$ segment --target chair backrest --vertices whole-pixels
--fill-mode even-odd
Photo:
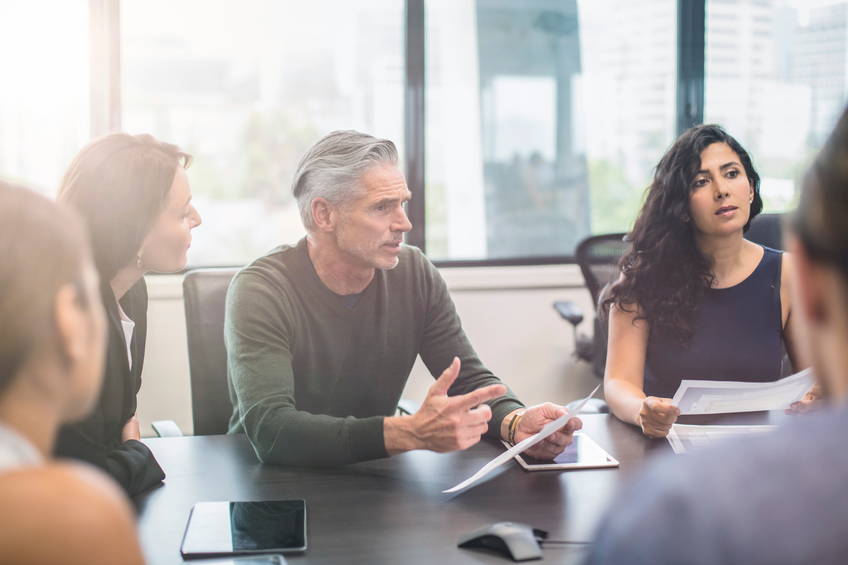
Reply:
[[[618,264],[620,259],[630,248],[630,244],[624,241],[625,233],[616,233],[590,237],[582,241],[576,249],[576,258],[584,277],[587,286],[592,296],[593,302],[597,307],[599,294],[602,288],[618,279],[620,275]]]
[[[186,273],[183,284],[190,371],[194,435],[211,435],[227,433],[230,418],[233,412],[227,380],[227,356],[223,333],[226,293],[233,278],[240,269],[198,269]]]
[[[759,214],[752,221],[748,231],[745,235],[745,238],[755,243],[778,250],[783,250],[782,231],[782,214]]]

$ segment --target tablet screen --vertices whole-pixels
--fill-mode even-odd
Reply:
[[[525,469],[532,470],[579,468],[606,467],[618,466],[618,462],[587,436],[580,432],[576,432],[573,436],[573,443],[569,446],[554,460],[539,460],[531,457],[525,453],[517,454],[516,459]]]
[[[305,500],[280,500],[253,502],[204,502],[196,504],[191,513],[181,549],[183,556],[203,556],[279,552],[299,552],[306,550],[306,519]]]

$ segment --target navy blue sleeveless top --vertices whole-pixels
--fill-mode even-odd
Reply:
[[[643,390],[647,396],[672,398],[683,379],[694,380],[769,382],[777,380],[781,374],[783,355],[783,335],[780,291],[782,252],[764,247],[764,255],[753,273],[740,283],[732,287],[721,289],[711,289],[696,316],[692,340],[686,345],[681,345],[668,338],[650,334],[647,350]]]

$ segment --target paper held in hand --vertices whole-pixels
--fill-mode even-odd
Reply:
[[[580,402],[575,409],[574,413],[569,413],[546,425],[536,434],[525,439],[491,461],[482,467],[476,474],[450,489],[443,491],[445,493],[452,493],[460,490],[470,485],[486,475],[496,468],[502,465],[518,454],[535,445],[563,427],[567,422],[571,418],[578,415],[588,401],[597,391],[601,387],[600,383],[589,395]]]
[[[800,372],[775,382],[761,383],[717,381],[683,380],[671,403],[680,409],[682,415],[731,413],[786,409],[794,402],[801,400],[815,383],[815,377],[809,368]]]

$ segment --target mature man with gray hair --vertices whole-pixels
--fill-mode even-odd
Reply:
[[[402,244],[403,234],[412,228],[403,206],[410,197],[393,142],[352,131],[336,131],[321,139],[301,160],[292,185],[308,235],[295,246],[279,246],[237,274],[227,295],[225,336],[228,352],[228,377],[234,409],[229,433],[246,433],[263,463],[312,466],[343,465],[418,449],[446,452],[466,448],[478,442],[484,433],[515,443],[533,434],[545,424],[567,413],[565,408],[548,403],[527,409],[480,361],[463,331],[445,284],[437,270],[419,250]],[[436,379],[420,409],[412,416],[394,416],[402,391],[418,354]],[[571,443],[573,431],[581,427],[580,419],[572,418],[565,427],[528,452],[537,458],[553,458]]]

